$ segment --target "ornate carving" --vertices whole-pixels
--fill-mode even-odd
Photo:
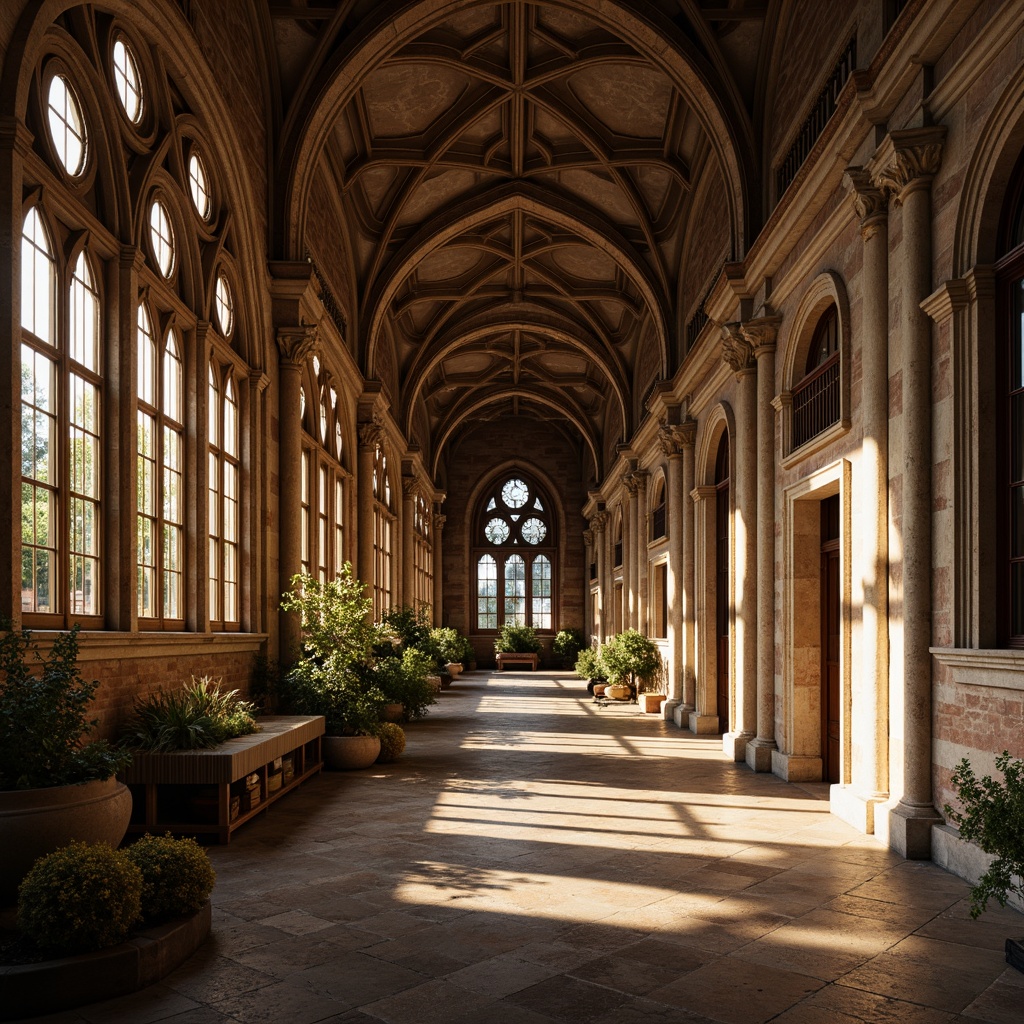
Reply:
[[[443,528],[447,518],[445,514],[435,513],[432,518],[433,525],[435,532],[440,532]]]
[[[637,495],[639,487],[639,482],[636,478],[636,472],[628,472],[623,475],[623,483],[630,496],[634,496]]]
[[[740,323],[730,323],[721,326],[723,338],[722,355],[723,359],[735,373],[740,374],[753,370],[755,366],[753,351],[750,344],[743,336]]]
[[[301,365],[318,352],[319,346],[319,324],[281,327],[277,331],[277,342],[282,361],[296,365]]]
[[[686,419],[685,421],[673,427],[677,444],[682,448],[690,447],[691,448],[695,446],[697,425],[695,420],[691,419]]]
[[[945,129],[940,127],[892,132],[886,139],[877,158],[878,163],[873,172],[874,183],[877,187],[893,194],[895,204],[900,205],[908,194],[918,189],[927,187],[940,166]]]
[[[740,327],[741,334],[751,347],[755,358],[775,351],[778,326],[781,318],[777,316],[766,316],[743,323]]]
[[[887,196],[883,190],[876,186],[867,170],[860,166],[847,167],[843,180],[845,187],[854,194],[854,207],[861,220],[861,235],[866,240],[879,230],[882,220],[887,217]]]
[[[677,439],[674,426],[668,425],[662,425],[659,430],[657,437],[657,441],[660,446],[663,453],[670,458],[679,456],[683,453]]]
[[[378,418],[375,417],[370,421],[359,424],[358,430],[359,438],[359,443],[361,447],[374,449],[380,446],[384,439],[385,434],[383,424]]]
[[[589,524],[591,531],[595,534],[603,533],[609,517],[607,512],[600,511],[594,514],[589,520]]]
[[[583,537],[585,544],[588,548],[593,546],[594,540],[594,534],[592,530],[588,529],[583,531]]]

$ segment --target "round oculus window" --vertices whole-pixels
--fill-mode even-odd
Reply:
[[[166,278],[170,277],[174,267],[175,257],[175,245],[173,231],[166,209],[160,200],[154,200],[151,206],[149,219],[150,229],[150,239],[154,257],[162,275]]]
[[[143,109],[140,75],[134,54],[123,38],[117,38],[113,48],[113,70],[116,93],[125,112],[131,122],[137,126],[141,120]]]
[[[531,545],[536,545],[541,543],[547,535],[547,528],[544,522],[535,517],[531,517],[524,522],[521,528],[521,532],[524,540]]]
[[[520,508],[527,503],[529,492],[527,484],[521,479],[515,478],[509,480],[503,485],[501,493],[502,499],[509,508]]]
[[[79,176],[84,168],[86,157],[87,135],[79,101],[67,79],[63,75],[55,74],[50,81],[47,103],[48,123],[52,142],[59,160],[65,171],[73,177]]]
[[[508,539],[510,532],[509,526],[505,520],[495,517],[488,521],[485,527],[484,532],[489,542],[493,544],[502,544]]]

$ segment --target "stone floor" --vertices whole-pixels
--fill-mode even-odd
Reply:
[[[218,874],[212,937],[200,952],[160,985],[136,995],[41,1019],[55,1024],[175,1024],[359,1022],[366,1024],[508,1024],[686,1022],[817,1024],[864,1021],[909,1024],[1024,1021],[1024,976],[1004,964],[1003,940],[1024,934],[1023,916],[996,908],[978,921],[969,920],[966,883],[929,863],[906,863],[829,814],[824,785],[792,785],[724,760],[717,738],[694,737],[628,706],[598,707],[568,674],[476,673],[459,680],[424,721],[409,726],[407,752],[397,763],[361,772],[319,776],[241,830],[229,846],[210,849]]]

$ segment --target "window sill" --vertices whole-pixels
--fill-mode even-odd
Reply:
[[[135,632],[89,631],[79,633],[79,662],[102,661],[116,658],[132,661],[194,655],[257,653],[268,638],[267,633],[210,633],[147,631]],[[51,630],[32,630],[32,636],[46,650],[59,633]]]
[[[933,647],[929,649],[936,660],[950,669],[955,682],[964,685],[1024,691],[1024,650],[1006,649],[966,649]]]
[[[798,464],[805,459],[825,448],[849,432],[851,423],[848,419],[840,419],[781,459],[781,467],[787,470]]]

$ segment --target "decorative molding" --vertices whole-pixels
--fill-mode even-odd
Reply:
[[[358,425],[359,444],[361,448],[375,449],[381,446],[384,440],[385,434],[384,427],[379,418],[375,417],[371,420]]]
[[[912,192],[929,186],[941,163],[942,149],[946,134],[946,126],[934,126],[925,128],[891,131],[882,142],[871,165],[871,175],[876,187],[891,194],[895,205],[901,205],[907,196]]]
[[[859,166],[852,166],[847,168],[843,178],[843,184],[853,195],[854,208],[861,220],[861,235],[866,242],[883,227],[888,215],[888,198],[884,191],[875,185],[870,174],[866,168]]]
[[[737,375],[752,371],[756,368],[753,353],[753,348],[747,339],[743,336],[740,323],[735,322],[721,325],[721,330],[723,338],[722,353],[722,358]]]
[[[268,375],[262,372],[253,372],[248,375],[248,381],[250,389],[258,394],[262,393],[269,385],[270,379]]]
[[[609,518],[608,512],[600,511],[591,516],[589,520],[589,525],[592,532],[596,534],[603,533]]]
[[[678,442],[676,431],[676,427],[672,425],[662,425],[659,429],[656,440],[664,455],[670,458],[678,457],[682,455],[682,449]]]
[[[771,315],[753,319],[740,325],[740,332],[753,351],[755,359],[775,351],[779,324],[781,323],[781,317],[777,315]]]
[[[588,548],[592,548],[594,543],[595,536],[593,531],[589,529],[585,529],[582,534],[585,544]]]
[[[947,281],[921,302],[919,307],[937,324],[942,324],[958,311],[966,307],[971,300],[970,290],[966,282],[962,279],[953,279]]]
[[[696,441],[697,425],[696,420],[688,418],[681,423],[673,426],[676,442],[681,448],[694,448]]]
[[[319,324],[279,327],[276,334],[277,342],[282,362],[298,366],[302,365],[319,351]]]
[[[439,513],[435,513],[432,518],[432,521],[435,532],[441,532],[446,522],[447,516]]]
[[[1024,650],[1001,649],[946,648],[932,647],[929,651],[939,663],[949,668],[956,683],[964,685],[1024,691]]]

